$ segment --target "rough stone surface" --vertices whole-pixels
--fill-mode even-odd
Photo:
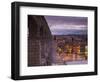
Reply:
[[[42,16],[40,16],[28,15],[28,66],[44,66],[51,65],[52,63],[52,36],[50,30],[44,17]]]

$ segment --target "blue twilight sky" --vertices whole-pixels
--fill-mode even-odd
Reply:
[[[63,35],[78,34],[87,34],[88,19],[87,17],[77,17],[63,16],[45,16],[45,18],[50,28],[52,34],[55,35]]]

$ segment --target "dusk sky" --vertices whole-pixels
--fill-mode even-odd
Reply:
[[[87,34],[88,19],[87,17],[77,17],[63,16],[45,16],[45,18],[50,28],[52,34],[55,35],[62,35],[77,34]]]

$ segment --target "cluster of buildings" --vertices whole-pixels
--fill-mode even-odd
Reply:
[[[67,62],[68,61],[72,61],[83,60],[87,60],[88,55],[87,51],[88,53],[87,46],[87,36],[85,35],[57,35],[53,36],[54,41],[56,45],[55,44],[56,48],[56,54],[58,55],[61,60],[62,58],[62,60]]]

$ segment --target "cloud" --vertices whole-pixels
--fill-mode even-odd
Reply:
[[[62,34],[60,35],[65,34],[63,35],[68,34],[86,34],[87,33],[88,19],[87,17],[77,17],[63,16],[45,16],[45,18],[47,22],[52,34],[56,34],[58,35]]]
[[[72,25],[68,24],[59,24],[57,25],[53,25],[49,28],[52,30],[60,29],[71,30],[86,30],[87,29],[87,25],[76,25],[72,24],[74,25],[70,24]]]

